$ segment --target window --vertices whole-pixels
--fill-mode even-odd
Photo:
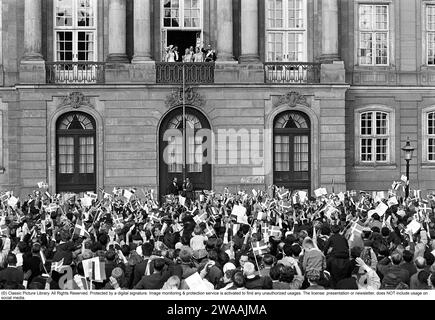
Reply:
[[[163,27],[172,28],[193,28],[197,29],[201,28],[201,0],[163,0]]]
[[[425,112],[424,115],[423,133],[424,147],[423,149],[425,154],[424,159],[428,162],[435,162],[435,111],[433,109],[429,112]]]
[[[69,61],[73,62],[78,61],[96,61],[97,58],[96,53],[96,0],[55,0],[54,11],[54,21],[55,57],[55,61]]]
[[[388,14],[389,6],[387,5],[371,5],[361,4],[359,7],[359,33],[358,56],[359,65],[389,65],[389,40],[390,36],[389,27],[389,12]]]
[[[306,35],[307,37],[306,16],[306,0],[267,0],[266,7],[266,54],[267,61],[272,62],[281,61],[290,62],[307,61],[307,44]]]
[[[360,113],[359,124],[359,134],[360,156],[360,162],[385,163],[389,161],[390,150],[389,142],[390,138],[389,121],[389,113],[378,111],[372,111]]]
[[[435,65],[435,5],[427,5],[426,10],[426,34],[427,56],[427,64],[430,65]]]

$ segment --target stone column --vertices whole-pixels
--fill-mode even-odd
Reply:
[[[24,9],[24,55],[21,61],[43,61],[43,58],[41,52],[42,30],[41,11],[41,0],[25,0]]]
[[[152,59],[151,56],[151,0],[134,0],[134,56],[132,62],[135,63],[141,63],[153,60]]]
[[[241,0],[241,50],[240,63],[252,63],[259,62],[258,33],[258,0]]]
[[[322,47],[321,58],[320,56],[322,62],[329,62],[339,60],[338,37],[338,0],[324,0],[320,3],[322,3]]]
[[[217,61],[219,62],[234,61],[233,50],[233,15],[232,0],[217,0],[217,19],[218,23],[217,40]]]
[[[108,62],[123,63],[129,63],[126,53],[126,0],[109,0],[109,53],[107,59]]]

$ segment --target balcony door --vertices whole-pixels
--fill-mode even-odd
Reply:
[[[310,187],[311,183],[310,178],[311,167],[310,122],[308,116],[302,112],[294,111],[287,111],[280,114],[275,118],[274,125],[274,142],[273,146],[274,162],[274,185],[283,186],[291,190],[304,190],[310,192]]]
[[[210,133],[210,124],[204,115],[199,111],[195,109],[187,107],[185,119],[183,127],[183,117],[182,108],[177,108],[170,112],[162,121],[159,132],[159,176],[160,196],[166,195],[169,183],[176,177],[181,187],[184,177],[188,177],[191,181],[195,190],[211,190],[211,164],[205,160],[211,150],[207,150],[204,146],[207,145],[207,140],[212,138],[206,135]],[[183,136],[183,131],[187,132]],[[182,163],[186,164],[185,168]]]
[[[96,0],[55,0],[55,4],[54,8],[55,12],[54,45],[54,61],[59,62],[55,67],[55,75],[57,83],[84,83],[95,82],[97,69],[95,65],[88,64],[97,60],[97,40]]]
[[[178,47],[179,58],[178,61],[182,61],[182,57],[185,53],[185,49],[191,47],[203,47],[203,0],[161,0],[161,49],[162,55],[161,59],[163,62],[166,52],[166,48],[171,45]]]
[[[70,112],[61,116],[58,120],[56,126],[56,170],[57,192],[75,192],[96,191],[96,172],[95,168],[96,158],[96,124],[94,119],[88,114],[81,112]]]

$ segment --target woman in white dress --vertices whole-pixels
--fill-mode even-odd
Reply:
[[[166,49],[165,62],[175,62],[175,54],[173,49],[173,45],[171,45]]]
[[[204,62],[204,57],[203,53],[198,46],[197,48],[196,46],[196,51],[194,55],[193,56],[193,61],[196,62]]]
[[[188,62],[186,63],[193,62],[193,56],[191,51],[187,48],[186,47],[185,54],[183,57],[183,62]]]

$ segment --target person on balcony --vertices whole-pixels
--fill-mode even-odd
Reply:
[[[196,50],[194,55],[193,56],[193,61],[196,62],[204,62],[204,55],[200,48],[198,47],[196,47]]]
[[[178,50],[178,46],[174,46],[173,50],[175,57],[175,62],[181,62],[180,57]]]
[[[203,48],[203,51],[205,56],[204,61],[207,62],[212,62],[216,61],[216,57],[217,58],[215,50],[213,50],[211,45],[209,44],[205,50]]]
[[[185,50],[185,54],[182,58],[182,60],[184,63],[188,63],[193,62],[193,52],[190,51],[189,48],[186,48]]]
[[[170,46],[166,48],[165,62],[176,62],[174,49],[172,44]]]

